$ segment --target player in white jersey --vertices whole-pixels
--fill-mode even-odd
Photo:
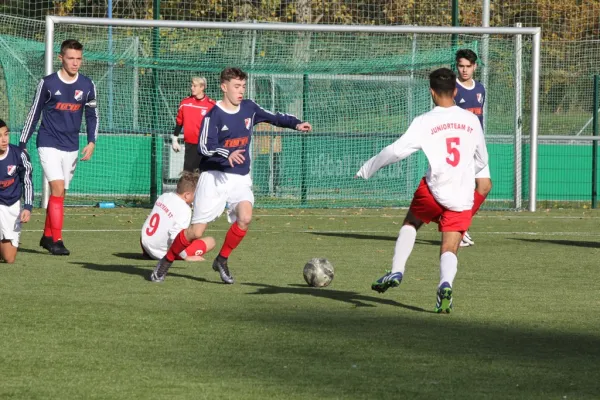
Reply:
[[[143,225],[141,232],[141,245],[144,256],[151,259],[160,260],[165,254],[175,238],[182,230],[187,229],[190,223],[192,212],[190,206],[194,199],[195,188],[199,178],[199,173],[183,171],[178,182],[176,193],[165,193],[158,198],[150,214]],[[194,261],[204,261],[203,255],[213,249],[216,241],[211,237],[206,237],[191,242],[182,252],[177,255],[177,260]]]
[[[436,222],[442,234],[440,265],[440,280],[437,292],[436,312],[450,312],[452,308],[452,284],[457,271],[458,260],[456,255],[463,235],[468,229],[471,222],[475,187],[475,174],[485,168],[488,162],[488,155],[481,126],[477,117],[473,114],[456,106],[453,99],[456,93],[456,75],[445,67],[430,73],[430,92],[436,107],[432,110],[415,118],[404,135],[365,163],[357,173],[357,177],[367,179],[374,175],[379,169],[406,158],[419,150],[423,150],[429,162],[429,168],[415,193],[397,240],[391,271],[372,284],[372,289],[381,293],[392,287],[398,286],[402,280],[406,262],[414,246],[417,230],[425,223]]]

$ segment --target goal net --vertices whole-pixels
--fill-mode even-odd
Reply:
[[[456,49],[467,48],[488,54],[486,63],[478,68],[487,72],[486,130],[494,190],[487,204],[496,208],[522,207],[514,199],[526,194],[527,171],[516,167],[520,149],[527,150],[525,142],[516,144],[515,137],[529,131],[531,89],[531,41],[529,36],[520,37],[520,61],[515,60],[516,35],[444,34],[352,31],[342,32],[316,31],[312,32],[278,31],[255,29],[216,29],[207,24],[204,28],[90,25],[88,20],[85,25],[76,23],[55,23],[53,33],[53,72],[61,68],[56,55],[63,40],[74,37],[84,44],[84,63],[80,71],[94,80],[97,87],[100,118],[100,134],[96,151],[91,161],[78,164],[68,200],[76,204],[92,204],[102,201],[113,201],[125,205],[150,203],[155,196],[172,189],[183,164],[183,154],[171,151],[170,141],[180,100],[189,95],[190,78],[203,75],[208,83],[207,94],[214,99],[221,99],[218,76],[223,67],[236,66],[248,71],[247,95],[265,108],[295,115],[313,125],[313,132],[306,134],[260,124],[255,127],[252,149],[252,174],[257,207],[357,207],[406,206],[427,167],[427,160],[420,153],[384,169],[367,181],[352,179],[362,163],[398,138],[416,115],[432,108],[428,85],[428,72],[441,66],[452,67]],[[10,129],[15,133],[22,128],[39,78],[45,75],[44,23],[8,17],[0,17],[3,26],[0,35],[0,62],[5,77]],[[32,150],[37,188],[41,187],[42,174],[36,152]],[[81,145],[87,140],[82,126]],[[517,97],[523,98],[517,109]]]

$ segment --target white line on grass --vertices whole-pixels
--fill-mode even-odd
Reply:
[[[332,231],[310,230],[275,230],[251,229],[251,232],[274,233],[302,233],[325,234],[382,234],[397,235],[397,232],[393,232],[381,230],[340,230]],[[493,231],[489,232],[481,231],[477,231],[475,235],[508,235],[541,236],[600,236],[600,232],[540,232],[530,231],[526,232],[506,231]],[[140,232],[140,229],[70,229],[64,230],[63,228],[63,232],[95,232],[99,233],[122,232]],[[218,232],[226,232],[228,229],[211,229],[211,231]],[[44,230],[27,230],[23,232],[41,232]],[[424,232],[427,234],[438,234],[438,232]]]
[[[253,218],[281,218],[285,217],[296,218],[384,218],[388,219],[393,218],[403,218],[405,214],[391,215],[387,214],[383,215],[379,215],[337,214],[301,214],[297,215],[283,214],[260,214],[256,213]],[[563,219],[600,219],[600,215],[596,216],[563,216],[541,215],[519,215],[508,214],[504,215],[477,215],[476,219]],[[137,217],[144,218],[148,215],[144,213],[112,214],[82,214],[70,213],[65,215],[65,217],[94,216],[92,217]],[[32,214],[32,217],[42,217],[46,214]]]

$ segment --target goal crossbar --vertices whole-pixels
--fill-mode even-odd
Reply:
[[[529,211],[536,211],[537,187],[538,129],[540,70],[541,28],[537,27],[445,27],[423,26],[368,26],[346,25],[329,25],[285,23],[209,22],[148,20],[75,17],[46,16],[45,55],[45,72],[48,76],[53,72],[54,44],[55,25],[60,24],[156,28],[176,28],[214,30],[273,31],[302,32],[325,32],[411,34],[474,34],[487,36],[492,35],[510,35],[515,36],[524,35],[531,36],[532,41],[531,54],[531,100],[530,145],[529,198]],[[45,181],[42,202],[43,207],[47,206],[48,194],[48,186]]]

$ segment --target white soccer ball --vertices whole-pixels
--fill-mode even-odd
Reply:
[[[325,258],[313,258],[306,263],[303,272],[304,278],[308,285],[315,287],[325,287],[330,284],[334,277],[334,269],[332,264]]]

